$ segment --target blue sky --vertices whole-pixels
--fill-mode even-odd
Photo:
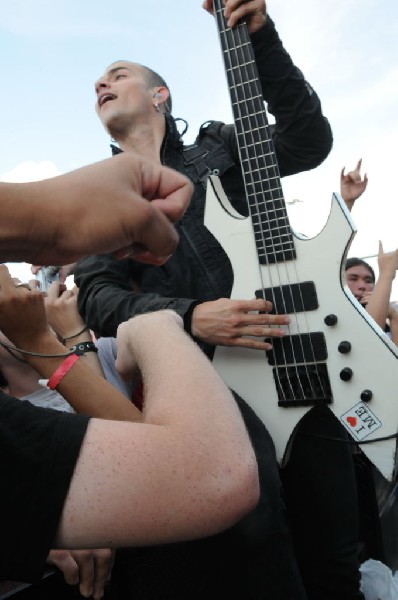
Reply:
[[[200,124],[208,119],[231,120],[231,114],[215,24],[197,0],[176,0],[166,3],[159,0],[105,2],[101,0],[16,0],[9,2],[2,0],[0,15],[2,94],[1,128],[3,149],[0,164],[0,180],[28,180],[55,175],[109,156],[109,140],[94,112],[94,82],[108,64],[118,59],[129,59],[149,65],[164,76],[173,93],[174,115],[185,118],[190,124],[187,141],[193,139]],[[334,133],[334,148],[325,162],[314,171],[285,179],[283,183],[286,200],[299,199],[290,209],[293,228],[311,235],[320,230],[327,218],[332,192],[339,190],[339,175],[342,165],[352,169],[360,157],[369,176],[368,190],[352,212],[358,231],[350,253],[365,256],[376,254],[378,239],[383,239],[386,251],[398,247],[398,194],[395,180],[398,131],[398,3],[394,0],[301,0],[269,0],[267,6],[287,49],[320,96]]]

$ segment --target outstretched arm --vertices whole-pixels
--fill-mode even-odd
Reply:
[[[191,196],[191,185],[185,177],[170,169],[146,162],[132,153],[123,154],[55,178],[33,183],[0,183],[0,253],[2,260],[12,261],[25,260],[34,264],[62,264],[71,263],[84,256],[101,252],[115,252],[118,257],[130,254],[140,261],[160,265],[173,251],[179,239],[172,224],[182,216]]]

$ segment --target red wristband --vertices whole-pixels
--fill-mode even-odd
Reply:
[[[48,381],[47,385],[50,389],[54,390],[59,384],[63,378],[69,371],[74,364],[79,360],[79,356],[75,354],[71,354],[66,357],[64,361],[59,366],[51,376]]]

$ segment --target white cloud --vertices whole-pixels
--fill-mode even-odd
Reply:
[[[0,176],[0,181],[17,183],[20,182],[25,182],[38,181],[60,175],[60,173],[55,165],[50,161],[41,161],[37,162],[33,161],[25,161],[9,171],[1,175]]]

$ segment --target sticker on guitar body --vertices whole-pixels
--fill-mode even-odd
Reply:
[[[368,407],[365,403],[360,402],[341,416],[340,419],[345,427],[355,439],[359,441],[364,439],[376,430],[382,427],[382,423]]]

